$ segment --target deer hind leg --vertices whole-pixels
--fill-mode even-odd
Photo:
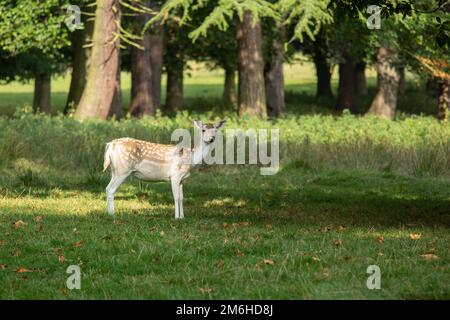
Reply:
[[[114,194],[122,183],[124,182],[129,175],[129,173],[124,174],[120,175],[115,174],[113,170],[111,180],[107,187],[106,186],[106,191],[107,203],[108,213],[113,216],[114,214]]]

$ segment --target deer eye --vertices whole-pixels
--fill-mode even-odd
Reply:
[[[202,128],[202,132],[205,132],[207,130],[203,129]]]

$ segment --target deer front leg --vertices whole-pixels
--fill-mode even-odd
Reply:
[[[183,199],[183,185],[184,184],[180,183],[179,188],[179,218],[182,219],[184,218]]]
[[[179,203],[180,195],[180,179],[176,178],[172,178],[171,181],[172,193],[173,193],[175,209],[175,219],[180,219]]]

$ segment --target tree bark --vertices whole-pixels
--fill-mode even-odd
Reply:
[[[272,43],[273,49],[273,53],[269,59],[265,64],[264,71],[265,89],[267,110],[267,114],[271,117],[277,117],[285,111],[284,82],[284,74],[283,70],[284,56],[284,34],[285,32],[283,24],[279,24],[277,27],[277,33]]]
[[[92,118],[105,119],[112,114],[121,115],[120,94],[120,61],[119,56],[120,50],[119,48],[120,40],[114,36],[120,32],[116,22],[120,23],[121,15],[121,8],[118,0],[97,0],[97,6],[95,16],[95,23],[93,35],[93,43],[90,63],[85,87],[79,104],[75,113],[75,117],[81,120]]]
[[[336,110],[341,111],[345,109],[349,109],[351,113],[356,113],[354,84],[355,80],[355,70],[353,62],[349,55],[345,54],[344,55],[345,62],[339,64],[339,76],[338,95],[336,107]]]
[[[405,67],[401,67],[397,69],[400,75],[399,85],[398,89],[398,93],[399,95],[403,95],[405,93],[406,87],[405,71]]]
[[[43,113],[50,114],[51,110],[51,75],[48,73],[42,73],[44,74],[39,74],[35,76],[34,88],[33,105],[33,113]]]
[[[235,104],[237,100],[236,93],[235,75],[235,71],[234,68],[227,67],[224,69],[225,71],[224,89],[223,94],[223,101],[225,105],[230,106]]]
[[[152,72],[151,85],[152,89],[153,104],[155,109],[161,107],[161,86],[162,82],[163,62],[163,35],[164,33],[163,26],[160,22],[156,22],[152,27],[150,33],[150,57]]]
[[[152,85],[152,69],[150,53],[151,44],[150,41],[150,35],[147,31],[142,39],[135,41],[144,48],[142,49],[133,46],[131,49],[131,92],[130,111],[133,116],[138,117],[145,115],[149,115],[151,116],[155,114],[155,110]],[[137,17],[136,33],[137,32],[142,29],[145,24],[149,19],[149,14],[142,14]],[[149,6],[149,0],[143,3],[145,6]]]
[[[378,91],[367,113],[394,120],[397,102],[399,82],[400,80],[400,75],[397,69],[392,64],[394,58],[395,60],[395,52],[389,48],[381,46],[379,49],[377,57],[377,69]]]
[[[72,62],[71,81],[68,95],[64,109],[64,114],[68,113],[70,109],[75,109],[80,101],[85,87],[86,81],[89,58],[91,51],[89,47],[85,48],[83,46],[89,43],[92,39],[92,35],[94,26],[94,22],[87,19],[84,14],[82,17],[82,21],[84,25],[84,29],[80,30],[76,30],[70,34],[71,38],[72,56]],[[89,11],[90,7],[84,6],[82,10]]]
[[[319,97],[333,97],[331,85],[331,78],[332,76],[331,67],[327,59],[326,51],[326,44],[320,32],[316,37],[314,44],[313,53],[313,61],[315,66],[317,79],[316,96]]]
[[[237,30],[238,56],[238,76],[239,80],[238,93],[238,109],[240,115],[247,114],[262,117],[266,117],[266,105],[264,79],[264,67],[262,51],[262,46],[261,21],[253,21],[252,15],[250,11],[244,12],[242,21],[238,19],[236,28]]]
[[[439,90],[440,88],[440,93],[438,103],[438,118],[442,120],[446,118],[446,115],[448,118],[448,113],[450,110],[450,80],[442,80],[440,83]]]
[[[181,109],[183,104],[183,63],[177,63],[175,64],[166,66],[167,72],[166,104],[165,106],[166,112],[170,113],[175,112]]]
[[[177,34],[180,30],[178,28],[171,25],[166,25],[167,45],[167,58],[165,62],[167,75],[166,96],[165,111],[168,115],[181,109],[183,104],[183,82],[184,58],[184,52],[182,45],[178,39]]]
[[[366,64],[365,62],[360,62],[355,65],[355,94],[358,96],[367,96],[368,92],[368,90],[366,78],[365,74]]]

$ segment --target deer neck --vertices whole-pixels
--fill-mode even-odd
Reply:
[[[203,159],[208,153],[211,147],[211,144],[207,144],[202,141],[198,144],[198,145],[194,147],[192,165],[194,166],[202,164]]]

